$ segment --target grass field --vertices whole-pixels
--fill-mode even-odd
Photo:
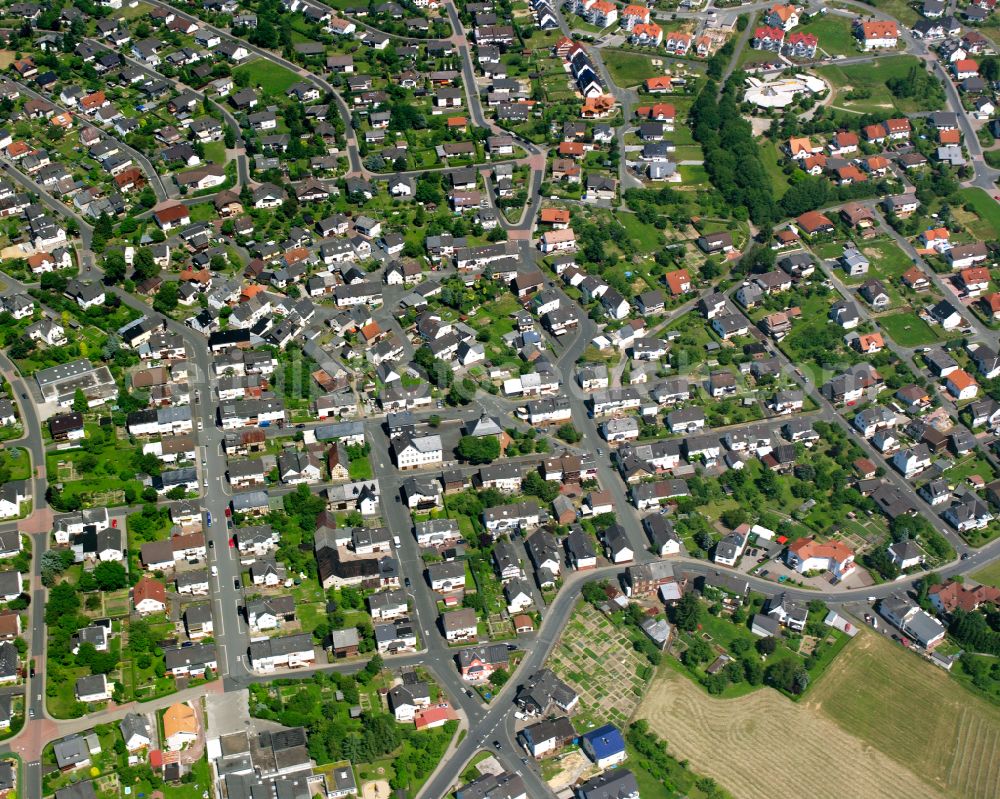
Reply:
[[[714,700],[678,675],[664,669],[650,690],[639,711],[659,734],[668,737],[673,755],[689,759],[694,770],[713,776],[742,799],[801,795],[806,784],[813,799],[835,799],[844,795],[844,786],[828,778],[832,772],[849,773],[850,795],[862,797],[905,796],[987,799],[1000,793],[998,762],[1000,710],[966,691],[941,670],[905,652],[881,636],[864,632],[838,657],[804,703],[796,704],[769,690],[730,700]],[[780,741],[769,758],[760,741]],[[723,741],[728,756],[717,756]]]
[[[251,86],[260,86],[265,96],[279,96],[284,95],[288,88],[301,79],[289,70],[264,59],[258,59],[232,70],[235,77],[240,74],[248,74]]]
[[[857,41],[852,32],[850,19],[837,15],[815,15],[805,24],[801,24],[795,28],[796,32],[811,33],[818,37],[818,48],[831,55],[849,55],[858,53]]]
[[[934,328],[925,322],[912,312],[902,312],[885,316],[879,318],[879,324],[883,326],[893,340],[902,347],[913,347],[933,344],[940,340]]]
[[[127,20],[134,19],[147,14],[154,9],[150,4],[144,2],[140,2],[134,7],[130,7],[126,4],[117,12],[116,16]]]
[[[12,480],[23,480],[28,479],[31,475],[31,468],[30,459],[26,450],[20,447],[13,447],[0,451],[0,470],[7,470],[8,475],[5,475],[5,481]]]
[[[221,142],[209,142],[204,145],[205,155],[205,160],[215,164],[226,164],[226,158],[225,143]]]
[[[654,226],[641,222],[633,213],[619,213],[615,217],[623,226],[631,239],[642,252],[650,253],[655,251],[660,245],[660,239],[661,233]]]
[[[865,633],[842,654],[806,705],[837,723],[842,730],[866,742],[914,773],[919,773],[946,795],[971,799],[986,799],[1000,795],[1000,770],[997,766],[1000,755],[1000,709],[973,695],[936,667],[904,652],[883,637]],[[909,791],[896,789],[890,795],[910,795]],[[917,794],[931,795],[928,789]]]
[[[905,0],[879,0],[878,6],[879,10],[903,23],[910,28],[921,17],[913,6]]]
[[[780,163],[777,147],[768,140],[762,140],[760,150],[761,159],[770,180],[774,196],[779,199],[783,196],[790,186],[788,178],[783,171]]]
[[[972,575],[973,579],[983,584],[989,585],[1000,588],[1000,561],[996,561],[985,568]]]
[[[1000,238],[1000,205],[989,196],[983,189],[974,187],[961,189],[959,193],[964,203],[970,205],[981,221],[968,224],[969,231],[978,239],[982,241],[993,240]]]
[[[794,703],[773,690],[763,690],[733,699],[715,699],[680,675],[665,668],[656,679],[641,706],[640,715],[648,720],[652,729],[668,740],[672,756],[689,761],[692,769],[715,779],[739,799],[768,799],[808,795],[813,799],[843,799],[847,780],[851,797],[919,796],[928,799],[946,796],[863,740],[846,732],[811,703]],[[822,688],[841,668],[840,664],[859,642],[855,641],[844,651],[817,687]],[[843,780],[829,778],[833,774],[843,774]],[[913,738],[921,733],[913,727]]]
[[[868,257],[879,276],[894,282],[900,278],[904,272],[912,266],[911,260],[894,242],[887,238],[881,238],[861,245],[861,251]]]
[[[637,86],[648,78],[663,74],[662,67],[654,67],[649,56],[614,50],[603,50],[603,57],[613,79],[618,86],[625,87]]]
[[[682,178],[682,184],[681,188],[688,188],[702,186],[708,183],[708,174],[706,170],[703,166],[689,165],[679,165],[678,170]]]
[[[756,50],[746,46],[741,53],[739,59],[739,67],[746,68],[750,66],[765,63],[771,63],[774,59],[774,52]]]
[[[920,62],[914,56],[898,55],[878,59],[870,63],[846,66],[824,66],[815,71],[829,81],[837,91],[834,106],[862,113],[883,113],[894,109],[904,113],[922,111],[939,110],[940,104],[927,103],[923,104],[914,100],[893,98],[886,86],[886,81],[892,78],[905,77],[913,66],[919,66]],[[872,95],[866,99],[845,100],[842,95],[852,89],[868,89]]]

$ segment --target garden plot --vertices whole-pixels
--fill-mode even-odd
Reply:
[[[624,630],[615,627],[609,619],[591,605],[581,603],[550,657],[548,665],[580,694],[579,709],[576,715],[577,727],[583,727],[610,722],[622,727],[631,717],[643,694],[646,681],[638,675],[646,663],[632,647]]]

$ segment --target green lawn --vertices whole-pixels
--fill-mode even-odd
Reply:
[[[349,464],[348,468],[350,479],[356,481],[372,479],[372,468],[369,456],[360,458],[352,459]]]
[[[980,583],[1000,588],[1000,561],[995,561],[985,568],[973,574],[972,578]]]
[[[283,96],[289,87],[300,81],[299,77],[289,70],[264,59],[258,59],[232,70],[234,77],[243,74],[248,74],[251,86],[260,86],[265,96]]]
[[[900,21],[907,27],[911,27],[921,17],[912,4],[905,1],[907,0],[879,0],[877,7],[881,11],[890,16]]]
[[[759,151],[761,159],[770,180],[774,196],[779,200],[788,189],[790,185],[788,178],[783,171],[779,159],[779,154],[776,146],[767,140],[763,140]]]
[[[812,33],[818,37],[818,49],[832,55],[846,55],[858,53],[857,41],[852,32],[850,19],[837,15],[824,15],[816,14],[808,22],[795,28],[795,32]]]
[[[644,253],[653,253],[659,248],[662,234],[653,226],[640,221],[633,213],[619,213],[615,217],[623,226],[634,244]]]
[[[943,477],[951,484],[958,485],[972,475],[979,475],[987,483],[992,482],[995,476],[993,468],[985,458],[972,454],[962,459],[954,466],[943,473]]]
[[[590,23],[580,16],[573,14],[566,14],[568,25],[574,30],[592,33],[601,33],[604,29]]]
[[[934,329],[912,312],[902,312],[878,318],[879,322],[896,343],[905,347],[913,347],[933,344],[940,340]]]
[[[771,52],[752,49],[750,46],[746,46],[741,53],[739,59],[739,66],[745,68],[754,65],[773,62],[775,54]]]
[[[645,757],[629,744],[627,748],[628,752],[628,768],[634,773],[642,799],[676,799],[683,796],[689,799],[700,799],[708,795],[697,786],[698,776],[668,754],[665,747],[663,760],[658,764]]]
[[[166,783],[158,787],[166,799],[200,799],[205,793],[209,792],[212,786],[212,777],[207,761],[203,758],[192,765],[191,773],[194,781],[175,784]],[[133,787],[133,796],[150,796],[153,792],[153,786],[148,781],[139,781]]]
[[[615,50],[604,50],[603,55],[605,62],[613,80],[621,87],[630,87],[639,85],[649,78],[662,74],[662,67],[654,67],[649,56]]]
[[[190,206],[190,215],[192,222],[208,222],[216,217],[215,209],[213,203],[209,202],[203,202]]]
[[[870,260],[873,268],[883,277],[895,282],[905,272],[912,266],[912,261],[895,243],[887,238],[883,238],[860,245],[862,250]]]
[[[12,480],[24,480],[29,478],[31,469],[30,459],[26,450],[19,447],[8,448],[0,451],[0,482],[6,482]]]
[[[211,163],[220,164],[225,164],[226,160],[225,147],[225,143],[220,140],[215,142],[209,142],[204,145],[205,159]]]
[[[984,189],[972,187],[960,189],[959,193],[964,203],[971,206],[973,210],[980,219],[979,223],[973,222],[968,225],[970,232],[978,239],[982,241],[995,240],[1000,238],[1000,206]]]
[[[682,178],[682,183],[683,187],[705,186],[708,182],[708,174],[704,166],[692,165],[678,165],[678,171]]]

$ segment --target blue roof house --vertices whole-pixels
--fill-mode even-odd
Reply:
[[[626,758],[625,743],[620,732],[615,726],[608,724],[584,734],[582,738],[582,746],[584,751],[600,769],[605,769],[623,762]]]

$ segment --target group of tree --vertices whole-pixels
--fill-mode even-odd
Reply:
[[[456,451],[460,459],[474,465],[490,463],[500,456],[500,443],[496,436],[471,436],[467,435],[460,438]]]
[[[165,530],[169,529],[169,509],[164,506],[159,506],[153,503],[145,503],[141,511],[128,515],[127,524],[132,537],[141,542],[148,542],[155,541]]]
[[[916,101],[925,110],[932,110],[941,106],[945,100],[945,93],[940,79],[920,65],[914,64],[905,75],[892,77],[886,80],[885,84],[894,97]]]
[[[644,770],[665,787],[670,795],[694,795],[694,788],[706,799],[731,799],[731,795],[709,777],[700,777],[691,771],[686,760],[679,761],[669,754],[667,742],[654,733],[644,718],[631,723],[625,731],[626,741],[641,759]]]
[[[745,638],[734,639],[729,646],[729,654],[733,659],[724,665],[720,670],[710,673],[703,668],[716,660],[716,654],[708,643],[700,637],[694,637],[681,656],[681,661],[711,694],[717,695],[723,693],[729,684],[737,684],[745,681],[752,686],[758,686],[764,683],[765,670],[761,660],[763,653],[754,649]],[[771,639],[760,639],[765,642]]]
[[[771,663],[766,667],[764,675],[766,684],[790,694],[797,695],[803,694],[810,682],[810,676],[805,667],[796,658],[783,658]]]
[[[70,679],[69,666],[83,666],[92,674],[108,674],[118,666],[118,656],[111,651],[98,652],[93,644],[86,642],[78,643],[74,655],[72,638],[78,630],[91,624],[89,618],[81,613],[82,604],[81,597],[76,587],[68,581],[61,581],[50,588],[45,609],[45,620],[49,637],[47,650],[49,675],[51,682],[56,683]]]
[[[954,611],[949,627],[949,633],[964,647],[976,654],[1000,656],[1000,612],[995,607],[985,611],[971,611],[967,612],[960,609]]]
[[[580,433],[572,423],[565,423],[556,429],[556,436],[563,441],[567,443],[572,444],[579,442],[582,437]]]
[[[454,374],[449,364],[445,361],[436,357],[427,345],[421,345],[414,354],[414,361],[426,374],[428,381],[439,388],[445,389],[450,387],[454,379]]]
[[[522,483],[522,492],[527,495],[536,497],[543,503],[547,505],[553,501],[560,493],[559,484],[555,482],[545,480],[538,471],[533,470],[524,476]]]
[[[323,499],[313,494],[305,484],[300,484],[296,489],[283,497],[283,512],[272,512],[266,517],[268,522],[280,534],[280,541],[276,554],[277,558],[286,565],[290,574],[303,573],[313,578],[316,573],[316,561],[312,553],[312,542],[319,514],[325,509],[325,503]]]
[[[40,568],[42,583],[47,587],[51,587],[55,584],[57,577],[66,571],[75,561],[74,553],[69,549],[55,550],[49,549],[42,554],[40,562]]]
[[[360,718],[350,718],[349,709],[359,704],[363,687],[381,672],[383,661],[376,655],[356,676],[333,672],[316,674],[310,679],[279,691],[272,685],[253,685],[250,690],[250,709],[253,716],[279,722],[286,726],[307,728],[309,755],[320,765],[347,759],[357,764],[371,763],[392,755],[396,784],[404,790],[434,770],[455,730],[455,722],[436,730],[418,732],[398,724],[393,716],[379,710],[366,711]],[[363,776],[365,767],[358,765]]]
[[[649,637],[640,625],[648,618],[642,608],[636,603],[630,603],[625,614],[625,623],[629,630],[634,650],[644,655],[652,666],[657,666],[661,663],[663,655],[661,650]]]
[[[730,79],[720,96],[717,83],[709,79],[695,101],[690,114],[693,136],[703,149],[705,166],[713,185],[723,196],[737,218],[748,216],[757,226],[769,228],[781,218],[781,211],[774,198],[769,178],[760,156],[760,152],[750,124],[740,113],[737,94],[740,90],[739,84]]]

